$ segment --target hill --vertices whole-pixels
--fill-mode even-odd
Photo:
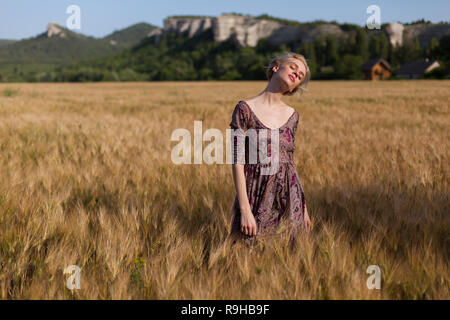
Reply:
[[[17,41],[17,40],[1,39],[0,40],[0,46],[11,44]]]
[[[145,23],[139,23],[121,30],[115,31],[111,34],[103,38],[104,39],[109,41],[110,43],[119,47],[130,47],[137,44],[144,38],[152,31],[158,28],[158,27]]]
[[[46,31],[34,37],[12,42],[7,42],[0,46],[0,74],[3,80],[11,81],[18,80],[30,80],[58,66],[77,61],[107,56],[119,52],[125,48],[135,44],[142,38],[146,37],[149,31],[153,30],[155,27],[145,24],[138,24],[125,29],[117,31],[110,35],[102,39],[83,35],[72,31],[59,25],[60,24],[52,22],[48,24]]]

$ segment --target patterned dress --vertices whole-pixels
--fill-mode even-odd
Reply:
[[[297,173],[293,158],[295,146],[295,136],[300,115],[295,111],[284,125],[278,128],[279,138],[278,150],[279,154],[276,169],[267,174],[272,162],[261,161],[259,154],[259,148],[266,148],[266,156],[271,157],[272,148],[271,137],[271,130],[278,130],[266,127],[257,117],[247,103],[241,99],[235,107],[230,124],[235,133],[232,137],[233,163],[243,163],[246,182],[246,189],[251,209],[257,225],[257,232],[256,236],[245,235],[241,230],[241,214],[237,193],[232,209],[232,218],[230,235],[235,241],[239,239],[250,245],[255,244],[259,240],[276,237],[288,233],[290,237],[290,242],[295,241],[303,221],[305,209],[305,198],[302,185]],[[265,144],[258,139],[251,139],[246,134],[245,143],[238,144],[238,132],[245,132],[252,127],[259,137],[264,130],[267,138]],[[258,150],[257,161],[250,161],[249,151],[256,146]]]

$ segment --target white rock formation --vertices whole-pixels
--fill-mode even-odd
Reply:
[[[257,19],[251,16],[236,15],[230,14],[224,14],[217,17],[193,18],[179,18],[173,17],[164,19],[164,29],[154,29],[148,36],[152,36],[157,35],[156,40],[158,42],[162,35],[172,32],[177,32],[182,33],[187,31],[190,38],[212,27],[215,42],[216,41],[224,41],[231,38],[241,47],[250,46],[255,46],[261,38],[267,38],[271,44],[276,45],[293,41],[311,42],[319,36],[324,35],[334,35],[338,37],[347,37],[349,33],[344,31],[337,25],[332,23],[292,25],[288,25],[272,20]],[[403,45],[405,39],[413,39],[417,36],[422,47],[426,46],[433,36],[439,40],[442,36],[450,34],[450,24],[422,24],[404,25],[400,23],[390,23],[385,30],[390,43],[394,47]]]
[[[390,43],[393,47],[400,46],[403,44],[403,33],[404,27],[402,24],[398,23],[390,23],[386,28],[386,32],[388,36]]]
[[[332,24],[321,24],[313,26],[305,25],[287,25],[271,20],[257,19],[251,16],[247,16],[228,14],[224,14],[220,16],[209,18],[166,18],[164,21],[164,28],[161,33],[178,32],[180,33],[188,31],[188,36],[192,37],[205,30],[212,27],[215,41],[224,41],[232,37],[240,47],[251,46],[255,46],[261,38],[267,38],[269,42],[275,45],[300,39],[305,42],[313,41],[317,36],[324,34],[333,34],[337,36],[344,36],[347,34],[339,28],[339,26]]]
[[[212,18],[200,18],[196,19],[184,18],[166,18],[164,21],[164,32],[176,32],[183,33],[188,31],[188,36],[191,38],[207,29],[211,28],[212,23],[211,22]]]
[[[146,35],[148,36],[146,37],[150,37],[148,38],[155,36],[155,41],[158,42],[159,42],[159,41],[163,34],[163,30],[159,28],[156,28],[154,29]]]
[[[277,22],[269,20],[260,20],[249,16],[229,15],[222,15],[213,19],[213,29],[215,41],[224,41],[233,36],[241,46],[254,46],[257,44],[258,40],[264,37],[269,37],[277,30],[284,26]]]
[[[50,22],[47,26],[47,37],[60,36],[58,37],[65,38],[66,36],[66,34],[64,32],[64,31],[60,25],[56,22]]]

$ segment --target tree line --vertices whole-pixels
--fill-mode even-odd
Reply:
[[[266,38],[260,39],[255,47],[240,47],[235,40],[231,38],[223,42],[213,42],[212,29],[205,30],[202,34],[189,39],[186,34],[171,33],[164,35],[157,44],[154,38],[143,39],[138,45],[107,57],[62,65],[50,71],[38,73],[32,72],[23,75],[23,81],[77,82],[96,81],[141,81],[214,80],[266,80],[265,67],[273,56],[289,51],[300,53],[306,57],[314,79],[363,79],[359,69],[367,59],[382,58],[388,61],[394,70],[406,62],[427,58],[440,60],[444,65],[431,75],[440,78],[446,77],[443,71],[449,64],[450,36],[442,37],[439,41],[434,37],[425,48],[421,47],[417,38],[405,41],[402,46],[396,47],[391,46],[385,33],[380,30],[368,30],[355,25],[344,24],[340,27],[346,31],[349,37],[337,37],[333,35],[321,36],[310,42],[302,42],[301,39],[279,45],[272,45]]]

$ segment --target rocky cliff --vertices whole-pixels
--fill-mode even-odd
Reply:
[[[260,19],[249,16],[226,14],[216,17],[186,18],[171,17],[164,19],[164,29],[156,29],[147,35],[154,38],[157,43],[163,34],[172,32],[176,32],[180,33],[187,32],[189,37],[193,37],[206,30],[212,28],[215,41],[223,41],[231,38],[235,40],[240,47],[255,46],[261,38],[267,38],[270,43],[276,45],[283,43],[300,40],[304,42],[309,42],[322,35],[334,35],[338,37],[347,37],[348,33],[342,30],[338,25],[330,23],[314,24],[302,24],[294,25],[281,23],[277,21]],[[426,47],[433,36],[438,40],[445,35],[450,35],[450,24],[423,24],[403,25],[399,23],[391,23],[382,30],[386,34],[392,46],[402,45],[405,39],[413,39],[417,36],[422,47]]]
[[[211,28],[212,24],[212,18],[202,18],[198,19],[182,18],[166,18],[164,21],[164,32],[177,32],[182,33],[187,31],[189,37],[193,37],[207,29]]]
[[[58,37],[64,38],[67,36],[62,27],[56,22],[50,22],[47,26],[47,37],[49,38],[57,36]]]
[[[446,35],[450,35],[450,24],[414,24],[405,26],[403,33],[403,42],[406,39],[413,40],[417,37],[422,48],[428,45],[432,37],[434,37],[438,40]]]
[[[82,39],[87,38],[87,37],[79,33],[77,33],[66,28],[65,28],[58,23],[56,22],[51,22],[49,23],[48,23],[46,32],[42,33],[43,34],[38,35],[38,38],[62,38],[69,39],[78,38]]]
[[[164,20],[164,28],[158,31],[154,30],[148,37],[155,36],[156,41],[159,41],[161,35],[171,32],[176,32],[180,33],[187,32],[189,37],[193,37],[209,28],[213,29],[214,41],[223,41],[232,38],[242,47],[249,46],[255,46],[261,38],[267,38],[269,42],[275,45],[296,40],[300,38],[305,42],[313,41],[319,35],[333,34],[337,36],[346,36],[346,33],[339,28],[339,26],[332,24],[322,24],[313,26],[307,25],[286,25],[276,21],[270,20],[259,19],[249,16],[226,14],[216,17],[194,18],[183,18],[169,17]]]

